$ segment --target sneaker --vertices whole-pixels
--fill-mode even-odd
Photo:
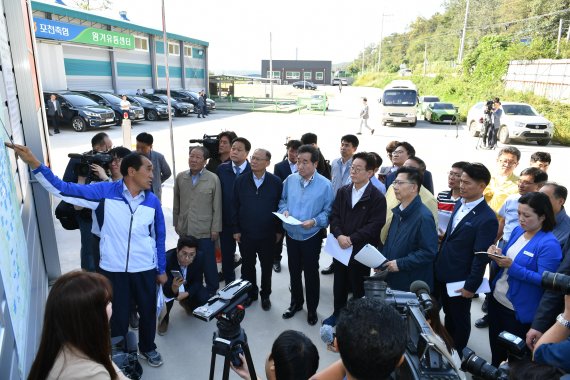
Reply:
[[[153,367],[157,367],[162,366],[163,362],[161,355],[155,350],[154,350],[144,353],[139,354],[142,358],[147,360],[149,365]]]
[[[168,330],[169,321],[167,319],[163,319],[159,324],[157,329],[158,335],[162,336],[166,334]]]
[[[134,312],[130,312],[129,319],[129,324],[132,329],[138,329],[139,325],[139,318],[137,313],[136,311]]]

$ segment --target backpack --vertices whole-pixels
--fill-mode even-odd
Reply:
[[[73,230],[80,229],[76,219],[76,211],[73,205],[62,200],[58,205],[55,210],[55,216],[60,222],[63,228],[67,230]]]

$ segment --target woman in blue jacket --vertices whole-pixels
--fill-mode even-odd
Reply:
[[[552,233],[555,223],[554,213],[549,198],[545,194],[535,192],[523,195],[519,200],[518,212],[519,224],[513,231],[507,245],[504,249],[505,255],[495,245],[489,248],[488,253],[501,255],[498,257],[490,256],[499,270],[492,285],[492,296],[489,303],[489,337],[492,355],[492,365],[497,366],[508,357],[506,350],[497,344],[497,339],[500,332],[507,331],[517,336],[524,338],[529,329],[542,296],[541,279],[542,274],[545,270],[555,272],[562,258],[560,244]]]

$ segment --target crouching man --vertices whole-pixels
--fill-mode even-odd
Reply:
[[[198,240],[190,236],[179,238],[176,248],[166,252],[166,267],[167,281],[163,287],[163,292],[166,299],[166,313],[163,318],[159,318],[158,335],[165,335],[168,329],[169,321],[169,313],[176,299],[190,316],[194,309],[206,303],[208,299],[208,293],[206,289],[203,285],[204,267],[204,260],[203,253],[197,250],[198,246]]]

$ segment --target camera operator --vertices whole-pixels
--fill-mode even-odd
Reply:
[[[372,298],[362,298],[349,301],[345,309],[341,311],[336,328],[336,336],[333,341],[332,348],[340,353],[341,359],[322,371],[313,376],[310,380],[341,380],[345,378],[352,380],[375,378],[379,380],[388,379],[391,373],[403,363],[407,337],[407,329],[404,321],[394,307],[378,299]]]
[[[92,272],[96,270],[96,264],[92,247],[94,243],[91,231],[92,227],[92,219],[91,210],[75,206],[76,211],[75,216],[80,229],[81,241],[80,255],[81,259],[81,269]],[[71,158],[67,166],[62,180],[66,182],[85,184],[89,182],[86,177],[80,176],[78,172],[78,168],[81,164],[81,160],[76,158]],[[112,141],[106,133],[100,132],[95,135],[91,140],[92,151],[85,152],[85,154],[104,153],[108,152],[112,147]],[[94,175],[98,177],[97,171],[94,171]]]
[[[319,356],[317,348],[311,340],[301,332],[293,330],[286,330],[279,335],[274,342],[270,353],[265,364],[266,380],[290,380],[307,379],[316,373],[319,363]],[[240,358],[243,364],[241,367],[235,367],[232,363],[231,367],[242,379],[251,380],[245,356],[240,353]]]
[[[501,125],[500,120],[503,112],[501,106],[499,98],[494,98],[491,112],[490,117],[491,115],[492,129],[489,125],[485,125],[485,137],[487,141],[487,148],[491,149],[496,145],[497,141],[497,134]]]
[[[558,315],[556,321],[549,330],[545,332],[536,344],[534,351],[534,360],[537,362],[551,365],[564,370],[570,373],[570,295],[565,295],[565,307],[564,312]]]
[[[230,160],[230,154],[232,141],[237,138],[237,134],[232,131],[225,131],[218,134],[218,157],[211,156],[206,166],[206,169],[215,174],[219,165]]]

